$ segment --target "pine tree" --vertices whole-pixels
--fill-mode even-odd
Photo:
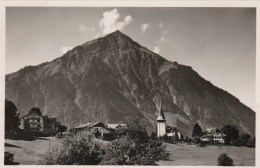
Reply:
[[[198,136],[198,137],[202,135],[202,129],[198,123],[196,123],[193,128],[192,137]]]

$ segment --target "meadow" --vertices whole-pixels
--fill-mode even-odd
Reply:
[[[218,156],[222,153],[226,153],[233,159],[236,166],[255,166],[255,148],[242,147],[228,146],[222,146],[212,145],[204,147],[198,147],[181,143],[177,144],[171,144],[165,143],[167,150],[171,153],[169,161],[161,161],[156,164],[161,165],[165,165],[163,166],[172,165],[189,166],[200,165],[217,166],[217,160]],[[59,145],[60,140],[54,137],[48,138],[50,137],[44,138],[39,138],[33,141],[15,140],[5,139],[5,151],[9,152],[14,153],[14,161],[19,163],[21,165],[35,165],[37,164],[41,154],[47,152],[51,147]]]

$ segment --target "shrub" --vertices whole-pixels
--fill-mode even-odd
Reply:
[[[163,146],[163,142],[158,139],[149,137],[143,125],[137,120],[135,120],[127,123],[128,127],[124,129],[124,133],[120,139],[116,139],[109,144],[106,149],[106,152],[101,163],[103,165],[156,165],[156,161],[168,159],[169,153],[165,151],[165,146]]]
[[[46,153],[41,157],[40,164],[51,165],[96,165],[100,163],[102,159],[102,156],[104,152],[102,149],[102,144],[96,139],[94,137],[91,133],[85,132],[80,133],[74,136],[67,136],[63,138],[59,147],[56,147]]]
[[[232,141],[232,144],[236,146],[246,146],[251,136],[249,134],[243,133],[241,135],[240,133],[239,139],[236,139]]]
[[[246,146],[247,143],[251,136],[250,135],[246,133],[242,133],[239,138],[239,140],[241,144],[241,145]]]
[[[228,154],[225,153],[224,153],[220,154],[220,156],[218,158],[218,165],[221,166],[234,166],[233,161],[233,159],[226,155]]]
[[[13,165],[14,164],[13,159],[14,161],[14,154],[9,152],[4,152],[4,164],[7,165]]]
[[[255,137],[251,137],[248,141],[246,145],[246,146],[251,147],[255,147]]]
[[[193,142],[196,144],[199,144],[201,141],[200,137],[196,136],[193,138]]]
[[[136,120],[131,123],[128,123],[128,128],[121,129],[121,133],[119,138],[109,142],[105,142],[97,140],[93,134],[86,132],[82,132],[81,134],[71,135],[65,136],[62,140],[61,144],[58,149],[57,147],[46,153],[41,157],[40,164],[51,165],[96,165],[100,164],[105,165],[156,165],[156,161],[168,159],[169,153],[165,149],[163,142],[156,138],[149,137],[143,125],[138,121]]]

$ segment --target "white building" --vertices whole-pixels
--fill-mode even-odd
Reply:
[[[159,113],[157,119],[157,137],[161,137],[165,135],[166,135],[166,120],[163,113],[161,102],[160,103],[160,108]]]
[[[202,135],[200,139],[202,139],[200,140],[204,142],[219,143],[223,143],[221,144],[225,143],[225,137],[227,136],[218,129],[216,128],[208,128]]]

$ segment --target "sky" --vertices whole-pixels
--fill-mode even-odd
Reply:
[[[24,67],[30,65],[36,65],[60,57],[67,51],[74,47],[96,38],[101,37],[114,31],[119,30],[129,36],[135,41],[171,61],[176,61],[180,64],[191,66],[201,76],[212,83],[216,86],[225,90],[237,97],[240,101],[249,107],[255,110],[255,88],[256,66],[256,10],[253,8],[190,8],[173,7],[169,8],[163,7],[149,8],[137,7],[133,8],[127,7],[104,8],[92,7],[6,7],[6,74],[15,72]]]

